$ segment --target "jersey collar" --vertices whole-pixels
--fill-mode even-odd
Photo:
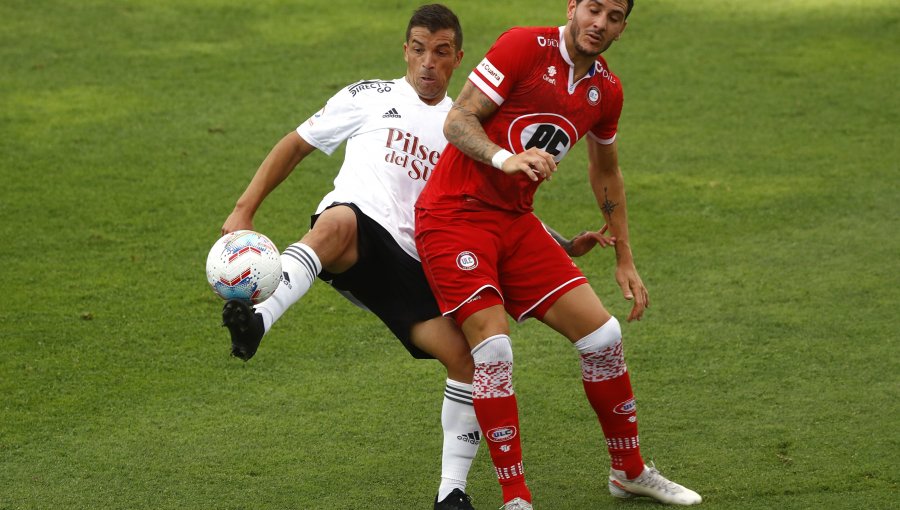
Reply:
[[[567,49],[564,35],[565,25],[558,27],[559,37],[559,46],[560,54],[563,59],[569,66],[568,81],[568,94],[573,94],[579,82],[593,77],[597,70],[597,64],[589,68],[588,73],[577,82],[573,82],[574,78],[574,63],[571,59]]]

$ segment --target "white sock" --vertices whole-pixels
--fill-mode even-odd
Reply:
[[[476,455],[481,438],[481,433],[472,403],[472,385],[452,380],[448,378],[444,393],[441,419],[444,436],[442,458],[442,467],[441,482],[438,493],[438,501],[443,501],[453,490],[457,488],[465,492],[467,476],[472,463]]]
[[[280,258],[282,263],[283,279],[273,295],[262,303],[255,306],[255,310],[262,315],[266,333],[271,327],[283,314],[287,309],[305,295],[312,285],[322,268],[321,262],[315,252],[308,246],[299,242],[291,245],[284,251]]]

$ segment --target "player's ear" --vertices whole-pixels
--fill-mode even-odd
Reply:
[[[464,52],[461,50],[457,52],[456,57],[456,62],[454,68],[454,69],[459,67],[463,58]]]
[[[409,63],[408,52],[408,43],[404,43],[403,46],[403,51],[404,61],[408,63]]]

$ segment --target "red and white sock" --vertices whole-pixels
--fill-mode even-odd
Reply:
[[[613,468],[625,472],[629,480],[638,477],[644,469],[644,463],[640,453],[635,401],[623,353],[621,329],[617,318],[613,317],[600,328],[580,340],[574,344],[581,354],[582,379],[586,395],[599,420],[605,437]]]
[[[509,337],[505,335],[496,335],[486,339],[472,350],[475,367],[473,386],[473,404],[484,437],[488,446],[503,494],[504,503],[518,497],[531,502],[531,494],[525,482],[520,435],[517,403],[512,384],[513,355]]]

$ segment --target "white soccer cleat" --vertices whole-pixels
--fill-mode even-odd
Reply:
[[[533,506],[529,503],[521,498],[517,497],[503,505],[500,510],[533,510]]]
[[[701,496],[697,493],[665,478],[655,467],[645,466],[644,471],[636,478],[630,481],[626,477],[624,471],[610,469],[608,487],[611,495],[620,498],[630,498],[640,496],[645,496],[653,498],[663,503],[678,505],[690,505],[699,504],[702,500]]]

